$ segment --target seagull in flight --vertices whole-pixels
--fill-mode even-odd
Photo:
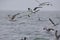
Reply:
[[[13,16],[9,15],[7,16],[13,21],[16,17],[16,16],[20,14],[21,13],[19,13],[12,15]]]
[[[40,3],[39,6],[43,6],[47,5],[47,6],[51,5],[51,6],[53,5],[49,2],[42,2],[44,3]]]
[[[41,7],[42,6],[51,6],[53,5],[49,2],[45,2],[41,3],[37,0],[34,0],[40,5],[37,5]]]
[[[43,7],[36,7],[32,10],[31,8],[28,8],[29,11],[33,13],[35,13],[39,11],[40,10],[36,10]]]

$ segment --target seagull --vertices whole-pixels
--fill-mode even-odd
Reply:
[[[38,6],[43,6],[47,5],[47,6],[51,5],[51,6],[53,5],[49,2],[45,2],[41,3],[37,0],[34,0],[40,5]]]
[[[47,6],[51,5],[51,6],[53,5],[49,3],[51,2],[42,2],[44,3],[40,3],[39,6],[43,6],[47,5]]]
[[[32,10],[31,8],[28,8],[28,11],[32,13],[30,14],[38,12],[40,10],[36,10],[41,7],[36,7]],[[27,16],[30,17],[29,13]]]
[[[59,40],[60,36],[60,35],[57,34],[58,31],[56,30],[55,32],[55,36],[57,40]]]
[[[52,30],[53,31],[55,30],[51,28],[46,29],[48,28],[43,28],[43,30],[45,30],[49,32]]]
[[[41,8],[43,7],[36,7],[32,10],[31,8],[28,8],[29,11],[33,13],[35,13],[39,11],[39,10],[36,9]]]
[[[17,14],[10,16],[12,15],[8,15],[8,16],[11,20],[15,20],[13,19],[17,18],[15,17],[21,13],[17,13]]]
[[[34,8],[33,10],[30,8],[28,8],[29,11],[33,13],[37,12],[40,11],[36,9],[40,8],[44,8],[42,7],[46,5],[48,6],[51,5],[51,6],[53,5],[49,3],[51,2],[42,2],[44,3],[39,3],[39,6]],[[34,11],[35,12],[33,12],[33,11]]]

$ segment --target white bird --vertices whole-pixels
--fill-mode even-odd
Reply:
[[[44,3],[40,3],[39,6],[47,6],[51,5],[51,6],[53,5],[49,2],[42,2]]]
[[[21,13],[17,13],[17,14],[10,16],[12,15],[8,15],[8,16],[12,22],[16,17],[16,16],[20,14]]]
[[[39,10],[36,9],[41,8],[43,7],[36,7],[32,10],[31,8],[27,8],[29,9],[27,10],[33,13],[35,13],[39,11]]]
[[[42,7],[43,6],[47,6],[51,5],[51,6],[53,5],[49,2],[45,2],[41,3],[37,0],[35,0],[39,5],[38,6]]]

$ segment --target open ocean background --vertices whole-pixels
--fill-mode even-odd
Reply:
[[[60,29],[60,11],[40,11],[34,14],[34,13],[29,14],[31,13],[27,11],[0,11],[0,40],[21,40],[21,38],[27,37],[27,40],[56,40],[55,37],[55,31],[51,31],[48,33],[47,31],[43,30],[44,27],[48,28],[52,28],[59,31]],[[15,22],[11,21],[9,21],[8,15],[13,15],[18,13],[19,13],[21,14],[17,15],[15,19],[17,20]],[[57,24],[59,25],[53,26],[53,25],[49,20],[50,17],[56,25]],[[26,16],[28,13],[30,16],[31,17]],[[20,17],[21,17],[21,18],[20,19]],[[39,19],[40,19],[40,20],[39,21]]]

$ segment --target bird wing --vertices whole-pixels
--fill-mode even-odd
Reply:
[[[21,13],[16,13],[18,14],[13,15],[11,19],[13,20],[16,16],[20,14]]]
[[[37,10],[32,13],[35,13],[39,11],[41,10]]]
[[[35,12],[36,9],[41,8],[43,7],[36,7],[33,9]]]

